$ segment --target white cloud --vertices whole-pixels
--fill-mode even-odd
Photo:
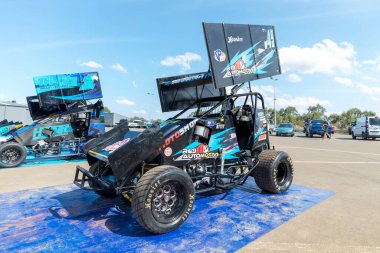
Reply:
[[[356,52],[353,45],[347,42],[342,42],[338,44],[330,39],[324,39],[323,41],[315,44],[310,48],[305,46],[304,48],[294,45],[288,47],[284,47],[279,50],[281,64],[283,72],[290,71],[295,71],[304,74],[308,74],[321,73],[330,75],[338,72],[347,73],[352,73],[356,67],[360,65],[356,59]]]
[[[132,85],[135,87],[137,87],[137,83],[134,79],[132,82]]]
[[[380,95],[380,87],[376,86],[371,86],[365,85],[360,83],[359,85],[358,83],[358,87],[362,93],[363,93],[371,95],[378,94]]]
[[[187,52],[182,55],[170,56],[168,56],[164,59],[160,61],[161,65],[166,66],[180,66],[182,71],[188,70],[192,68],[191,67],[190,65],[192,62],[201,61],[201,56],[195,53],[189,52]]]
[[[335,76],[334,81],[344,85],[347,86],[352,87],[353,85],[353,83],[351,79],[342,77],[336,77]]]
[[[124,73],[128,73],[125,67],[118,63],[118,64],[111,65],[110,68],[119,72]]]
[[[290,82],[295,83],[297,83],[302,82],[302,78],[298,75],[293,73],[291,74],[289,74],[286,79]]]
[[[116,103],[126,105],[131,106],[135,105],[135,102],[129,100],[124,98],[119,98],[121,99],[117,99],[116,102]]]
[[[131,113],[138,114],[146,114],[148,113],[144,110],[142,109],[140,110],[135,110]]]
[[[380,54],[377,58],[369,60],[363,61],[364,64],[371,65],[375,67],[375,69],[380,70]]]
[[[363,79],[364,80],[374,82],[378,81],[377,80],[377,78],[372,77],[368,76],[364,76]]]
[[[370,98],[374,101],[380,101],[380,98],[378,97],[373,96]]]
[[[102,69],[104,67],[99,63],[95,61],[91,60],[86,62],[81,62],[79,61],[80,66],[86,66],[92,68],[98,69]]]

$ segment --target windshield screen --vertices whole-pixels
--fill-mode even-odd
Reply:
[[[325,122],[322,120],[313,120],[310,122],[311,124],[318,123],[323,124]]]
[[[290,124],[280,124],[279,127],[282,128],[290,128],[293,126]]]
[[[370,118],[369,120],[369,124],[372,125],[380,126],[380,118]]]

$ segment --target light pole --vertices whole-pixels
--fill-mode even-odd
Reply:
[[[276,128],[277,123],[276,118],[276,91],[275,82],[273,86],[274,94],[274,100],[273,98],[274,104],[274,127]],[[279,79],[271,77],[269,78],[273,80],[273,81],[277,81]]]
[[[276,129],[277,124],[276,123],[276,93],[275,84],[274,86],[274,100],[273,98],[274,104],[274,126]]]

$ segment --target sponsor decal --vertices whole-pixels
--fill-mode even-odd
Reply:
[[[228,36],[227,39],[227,43],[242,42],[243,42],[243,38],[238,36],[234,37],[232,36]]]
[[[225,61],[226,57],[226,55],[222,50],[218,49],[214,51],[214,59],[219,62],[221,62]]]
[[[130,141],[130,138],[127,138],[121,141],[119,141],[111,145],[110,145],[103,149],[104,151],[108,151],[110,153],[114,152],[116,150],[122,146]]]
[[[264,74],[268,72],[263,70],[273,62],[269,61],[275,56],[276,49],[274,48],[266,50],[258,48],[256,48],[259,43],[257,43],[243,52],[238,51],[221,73],[224,73],[223,78],[227,78],[244,75],[257,74]],[[257,55],[256,53],[257,51],[261,55],[258,59],[254,59],[252,55]]]
[[[188,209],[187,207],[186,211],[182,217],[182,220],[185,221],[188,217],[193,207],[194,202],[195,200],[195,196],[193,194],[189,194],[189,200]]]
[[[151,209],[152,198],[154,193],[156,190],[161,184],[159,180],[157,180],[150,188],[148,192],[148,195],[145,201],[145,208]]]
[[[45,126],[42,127],[36,128],[33,131],[33,140],[45,139],[48,137],[42,133],[44,129],[53,131],[52,132],[52,136],[50,137],[60,136],[64,136],[69,134],[73,132],[73,130],[70,124],[65,124],[61,125]]]
[[[194,120],[184,126],[177,131],[166,139],[165,140],[164,144],[157,150],[160,151],[165,148],[167,147],[173,142],[195,126],[195,122],[196,123],[198,119],[194,119]]]
[[[274,32],[273,29],[269,29],[268,31],[267,29],[267,39],[268,40],[264,41],[264,48],[266,49],[275,48]],[[265,32],[265,29],[263,29],[263,32]]]
[[[188,149],[183,149],[182,152],[181,160],[201,159],[210,158],[214,158],[219,157],[219,153],[214,153],[210,152],[210,150],[209,146],[205,144],[202,144],[198,146],[199,147]]]
[[[259,136],[258,140],[261,141],[266,140],[266,134],[263,134]]]
[[[221,123],[217,123],[216,125],[216,129],[225,129],[225,124]]]
[[[164,151],[165,156],[171,156],[172,154],[172,148],[168,147],[164,150]]]
[[[205,73],[203,73],[196,75],[194,75],[177,79],[171,81],[167,81],[163,82],[163,85],[168,86],[177,84],[190,82],[192,81],[206,79],[211,77],[211,73],[209,72]]]
[[[213,121],[208,121],[207,124],[210,128],[211,127],[215,126],[215,122]]]

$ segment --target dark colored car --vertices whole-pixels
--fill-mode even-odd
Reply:
[[[254,92],[221,96],[196,100],[174,117],[141,132],[130,130],[127,124],[122,123],[84,146],[90,167],[88,171],[78,165],[74,181],[77,186],[84,189],[91,189],[103,196],[123,196],[131,205],[138,222],[148,231],[159,234],[169,232],[179,227],[188,217],[193,207],[196,193],[200,193],[217,190],[228,190],[244,183],[252,175],[258,186],[265,191],[272,193],[281,193],[287,190],[291,184],[294,170],[291,159],[287,153],[270,149],[268,127],[262,95]],[[176,103],[163,96],[164,103]],[[236,104],[239,99],[246,102],[240,105]],[[189,112],[194,108],[198,108],[195,114]],[[189,89],[190,83],[185,88]]]
[[[253,91],[249,81],[281,74],[273,26],[217,24],[203,23],[211,70],[204,72],[156,79],[162,112],[181,111],[176,115],[141,132],[130,130],[127,124],[122,123],[102,136],[84,145],[90,170],[77,166],[74,183],[81,188],[93,190],[103,196],[123,196],[132,207],[132,212],[141,226],[152,233],[161,234],[175,230],[188,218],[193,208],[197,193],[226,191],[243,184],[249,177],[253,177],[258,187],[269,193],[283,193],[289,188],[292,182],[294,170],[290,156],[285,152],[270,149],[270,145],[264,100],[261,94]],[[228,41],[227,32],[235,35],[239,42],[227,47]],[[245,84],[250,92],[238,93]],[[244,30],[244,44],[242,36],[237,36]],[[230,85],[231,91],[226,90]]]

